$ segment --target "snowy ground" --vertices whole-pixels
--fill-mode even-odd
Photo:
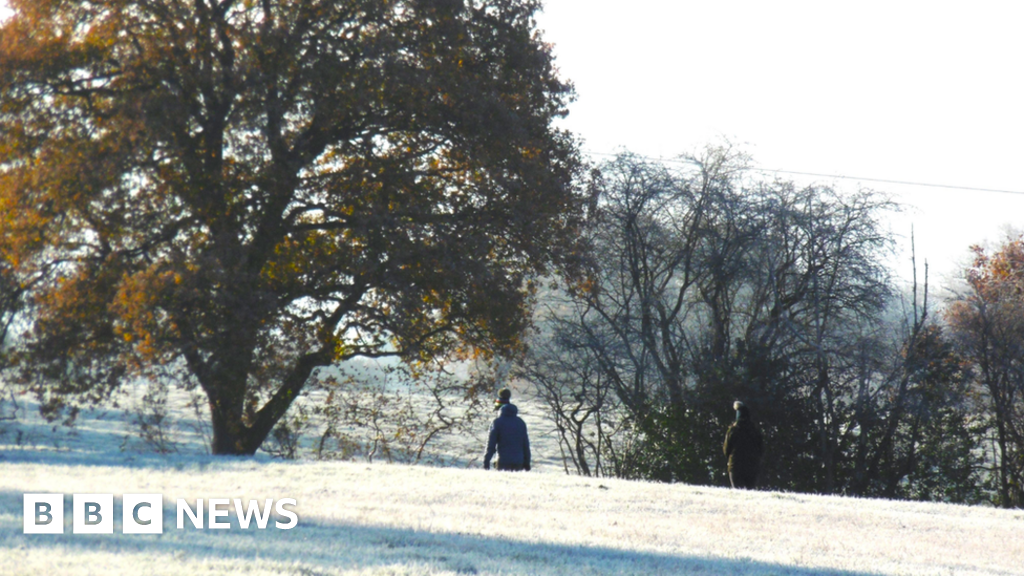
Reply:
[[[539,574],[648,574],[833,575],[854,576],[912,574],[943,575],[1024,574],[1024,511],[799,495],[585,478],[561,474],[554,453],[547,456],[533,473],[512,474],[462,468],[441,468],[358,462],[281,462],[262,456],[252,459],[216,458],[200,454],[201,446],[182,441],[182,449],[171,455],[151,454],[132,442],[117,410],[87,414],[74,434],[29,420],[0,434],[0,574],[291,574],[297,576],[345,574]],[[177,498],[296,499],[299,524],[294,530],[239,528],[219,530],[176,529]],[[73,493],[114,493],[117,516],[113,535],[72,534],[70,513]],[[119,496],[126,493],[162,493],[165,500],[162,535],[122,535]],[[23,535],[23,494],[28,493],[64,493],[66,529],[63,535]],[[536,448],[551,453],[553,447],[542,434]]]

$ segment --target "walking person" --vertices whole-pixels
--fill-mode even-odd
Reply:
[[[763,439],[761,434],[750,418],[750,411],[741,401],[735,401],[733,407],[736,412],[736,421],[728,428],[723,448],[725,454],[728,458],[728,469],[731,484],[733,488],[754,489],[757,482],[763,450]]]
[[[490,469],[491,458],[497,453],[498,457],[496,466],[497,470],[514,471],[529,471],[531,467],[531,455],[527,427],[524,421],[518,417],[518,408],[509,402],[500,407],[500,415],[493,420],[490,430],[487,448],[484,459],[484,469]]]

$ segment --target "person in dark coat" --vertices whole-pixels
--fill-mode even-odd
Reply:
[[[499,417],[495,418],[491,425],[486,453],[484,459],[484,469],[490,469],[491,460],[497,451],[498,457],[496,468],[499,470],[518,471],[531,469],[531,455],[528,434],[526,424],[518,415],[517,407],[510,403],[502,406]]]
[[[736,421],[728,428],[723,448],[725,455],[728,456],[728,470],[732,488],[755,489],[757,481],[763,450],[763,437],[751,420],[749,410],[742,402],[736,401],[733,406],[736,411]]]

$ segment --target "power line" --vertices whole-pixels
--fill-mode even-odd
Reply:
[[[835,179],[892,184],[969,191],[1018,195],[1024,195],[1024,191],[998,189],[953,185],[897,180],[878,178],[819,173],[778,169],[753,168],[750,170],[768,173],[796,175]],[[656,158],[638,154],[635,155],[646,160],[673,163],[684,163],[677,159]],[[589,152],[592,156],[615,157],[619,154],[595,152]]]
[[[882,183],[959,190],[985,192],[1019,195],[1024,195],[1024,191],[1019,191],[963,186],[918,182],[854,176],[838,175],[831,175],[818,173],[794,171],[779,169],[756,169],[765,172],[821,177]]]

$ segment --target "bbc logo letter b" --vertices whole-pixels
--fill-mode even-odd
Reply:
[[[113,534],[113,519],[114,515],[113,494],[73,494],[73,534]]]
[[[64,507],[63,494],[25,493],[24,498],[24,534],[63,534],[64,528]]]

